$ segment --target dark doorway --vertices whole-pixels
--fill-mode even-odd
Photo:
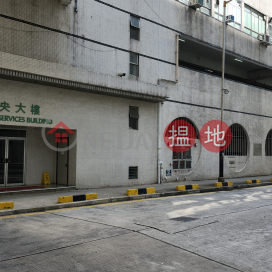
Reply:
[[[68,180],[69,162],[69,150],[65,151],[58,151],[57,154],[57,167],[56,184],[59,185],[63,185],[68,186]],[[57,143],[57,148],[67,148],[69,145],[69,138],[65,138],[65,139],[65,141],[62,141],[64,138],[60,138],[60,141],[62,142]]]

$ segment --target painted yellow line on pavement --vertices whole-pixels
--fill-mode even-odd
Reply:
[[[8,216],[4,216],[0,217],[0,219],[5,219],[18,217],[22,217],[34,215],[45,214],[45,212],[36,212],[34,213],[28,213],[13,215]]]

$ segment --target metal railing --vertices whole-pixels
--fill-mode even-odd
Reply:
[[[234,124],[230,126],[230,129],[232,133],[232,140],[229,146],[224,152],[225,155],[228,156],[247,156],[248,152],[248,142],[246,133],[244,129],[241,125],[237,124]],[[227,137],[229,137],[228,133],[227,132]]]

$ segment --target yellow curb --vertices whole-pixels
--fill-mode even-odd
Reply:
[[[0,210],[13,209],[14,207],[14,203],[12,202],[0,202]]]
[[[65,196],[61,197],[58,197],[58,203],[64,203],[73,202],[73,196]]]
[[[246,180],[245,183],[248,184],[252,184],[254,182],[251,180]],[[261,183],[261,180],[257,179],[259,180],[256,180],[256,183]]]
[[[186,186],[184,185],[179,185],[181,186],[176,186],[176,190],[179,191],[181,191],[186,190]]]
[[[97,193],[93,193],[89,194],[86,194],[86,200],[98,199],[97,198]]]
[[[199,189],[199,185],[198,184],[195,184],[191,185],[182,185],[176,186],[176,190],[179,191],[187,190],[194,189]],[[193,188],[187,188],[191,186]]]
[[[138,195],[138,189],[128,189],[126,193],[126,195],[129,195],[127,196],[132,195]]]
[[[155,188],[146,188],[147,194],[151,194],[155,193]]]
[[[217,182],[217,184],[216,182],[214,186],[217,187],[223,187],[223,183],[221,182]],[[233,186],[233,182],[229,181],[231,182],[223,182],[229,184],[226,186]],[[225,185],[224,187],[226,187]]]

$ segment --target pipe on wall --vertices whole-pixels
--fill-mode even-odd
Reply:
[[[180,35],[178,34],[176,34],[176,83],[178,82],[179,72],[179,41]]]
[[[157,106],[157,136],[158,134],[157,142],[158,140],[157,144],[158,148],[157,153],[157,167],[158,171],[157,175],[158,181],[157,181],[159,185],[161,182],[161,126],[160,122],[161,116],[161,103],[158,103]]]

